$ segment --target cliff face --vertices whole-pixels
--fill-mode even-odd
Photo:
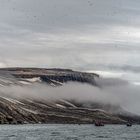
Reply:
[[[126,121],[131,119],[134,123],[139,123],[140,117],[132,114],[127,113],[123,113],[123,111],[120,107],[111,105],[104,104],[92,103],[92,106],[87,108],[83,104],[85,103],[80,103],[75,100],[64,100],[62,99],[50,101],[35,99],[27,98],[23,99],[12,96],[8,96],[2,93],[1,92],[0,101],[0,123],[57,123],[92,123],[97,120],[101,120],[106,123],[125,123]],[[98,83],[96,83],[95,77],[98,79],[99,75],[92,73],[86,73],[74,71],[66,69],[50,69],[28,68],[6,68],[4,69],[0,69],[0,87],[6,87],[14,85],[22,86],[24,89],[24,86],[35,83],[46,84],[53,87],[59,86],[63,86],[64,83],[69,82],[75,82],[86,83],[98,87]],[[119,113],[117,114],[112,113],[110,110],[115,110],[119,110]]]
[[[92,85],[96,85],[96,83],[94,79],[95,77],[99,77],[99,75],[92,73],[87,73],[74,71],[67,69],[49,69],[31,68],[7,68],[9,69],[4,68],[6,69],[1,69],[0,72],[4,74],[9,74],[15,77],[16,79],[17,77],[19,82],[19,80],[23,81],[22,80],[26,82],[32,82],[28,80],[33,80],[37,79],[41,81],[42,82],[44,82],[49,85],[62,85],[63,83],[70,82],[74,82],[87,83]],[[34,78],[36,79],[31,79]]]

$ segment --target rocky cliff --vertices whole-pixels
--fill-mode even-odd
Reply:
[[[52,87],[63,86],[64,83],[71,82],[77,82],[89,84],[92,86],[98,87],[98,83],[96,82],[95,78],[99,78],[99,75],[93,73],[89,73],[73,71],[68,69],[51,69],[29,68],[4,68],[0,70],[0,123],[3,124],[8,123],[12,124],[27,123],[94,123],[94,121],[99,120],[103,121],[105,123],[109,123],[120,124],[125,123],[129,120],[135,123],[140,123],[140,117],[124,111],[121,107],[108,104],[92,103],[91,107],[84,107],[84,103],[73,100],[66,100],[62,99],[49,101],[27,98],[17,98],[11,95],[4,94],[2,89],[3,87],[7,88],[10,86],[22,86],[23,88],[28,85],[37,83],[41,84],[45,84]],[[119,110],[117,114],[115,114],[110,110],[115,110]]]

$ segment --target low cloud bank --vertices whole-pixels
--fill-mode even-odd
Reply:
[[[102,79],[104,78],[95,79],[99,86],[100,87],[97,87],[86,84],[73,83],[71,82],[58,87],[52,87],[48,86],[45,84],[37,84],[22,86],[14,85],[10,86],[0,87],[0,90],[1,96],[9,96],[15,98],[24,99],[43,100],[56,100],[63,99],[72,100],[76,100],[80,102],[97,102],[107,104],[119,105],[125,109],[131,112],[135,113],[140,114],[140,109],[139,111],[140,105],[140,101],[139,103],[140,97],[140,86],[138,86],[130,84],[126,81],[119,79],[108,78]]]

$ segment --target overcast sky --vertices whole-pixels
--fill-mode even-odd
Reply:
[[[106,69],[121,70],[128,70],[136,72],[140,72],[140,0],[0,0],[0,67],[14,66],[47,67],[53,67],[72,68],[78,70],[102,70]]]

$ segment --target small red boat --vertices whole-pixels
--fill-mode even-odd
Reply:
[[[95,126],[104,126],[104,123],[100,121],[95,121]]]
[[[132,125],[132,123],[128,122],[126,125],[127,127],[131,127]]]

